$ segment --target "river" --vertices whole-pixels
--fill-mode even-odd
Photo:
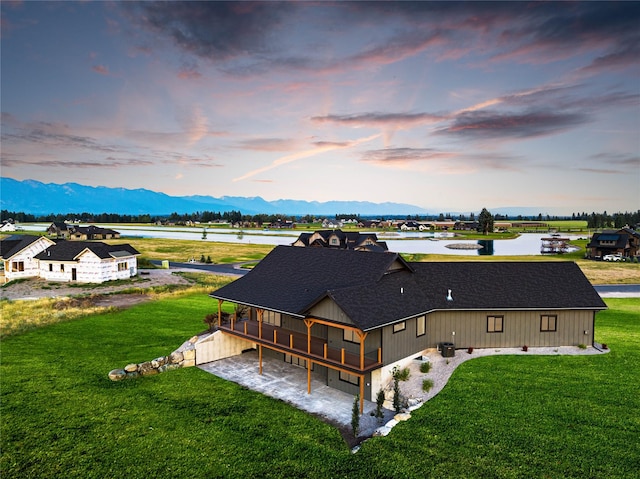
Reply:
[[[530,233],[523,234],[514,239],[504,240],[459,240],[453,238],[453,233],[412,232],[379,232],[378,239],[386,242],[389,249],[394,252],[474,256],[481,255],[502,255],[507,256],[540,255],[541,239],[550,234]],[[241,230],[229,228],[206,228],[206,239],[202,239],[204,227],[181,227],[110,225],[101,225],[122,232],[122,240],[128,237],[162,238],[184,240],[196,240],[233,243],[277,245],[291,245],[301,232],[296,230]],[[25,231],[45,231],[49,223],[20,224]],[[452,249],[445,247],[452,244],[482,245],[482,249]],[[583,238],[585,235],[562,235],[571,239]]]

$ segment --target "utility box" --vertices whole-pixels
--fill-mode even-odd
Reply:
[[[448,342],[443,342],[439,345],[441,346],[441,351],[442,357],[454,357],[455,355],[455,348],[454,343]]]

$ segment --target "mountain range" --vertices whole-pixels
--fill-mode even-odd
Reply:
[[[335,201],[323,202],[283,199],[272,201],[267,201],[260,197],[237,197],[225,196],[218,198],[207,196],[188,196],[176,197],[145,189],[132,189],[87,186],[74,183],[57,184],[28,180],[23,181],[2,177],[0,181],[0,209],[37,215],[76,213],[86,212],[94,214],[107,213],[161,216],[176,212],[180,214],[201,211],[223,212],[235,210],[248,215],[265,214],[334,216],[336,214],[359,214],[363,216],[422,215],[430,214],[424,209],[414,205],[387,202],[383,203],[375,203],[363,201]]]
[[[268,201],[260,197],[246,197],[224,196],[218,198],[200,195],[176,197],[146,189],[133,189],[88,186],[75,183],[54,184],[30,180],[18,180],[0,176],[0,209],[36,215],[79,213],[85,212],[93,214],[108,213],[138,215],[167,216],[174,212],[181,214],[208,211],[218,212],[239,211],[244,215],[267,214],[297,216],[307,215],[332,217],[337,214],[358,214],[365,217],[382,217],[416,215],[427,216],[442,213],[458,216],[461,212],[449,211],[430,211],[418,206],[392,202],[376,203],[364,201],[331,201],[325,202],[284,199]],[[490,209],[491,214],[532,217],[539,215],[567,215],[572,213],[560,208],[515,206]],[[484,205],[478,205],[463,214],[467,215],[471,212],[478,214]]]

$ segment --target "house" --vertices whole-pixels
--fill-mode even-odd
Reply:
[[[325,228],[340,228],[344,226],[343,221],[339,220],[325,219],[322,222],[322,227]]]
[[[235,350],[258,348],[260,372],[264,353],[307,369],[309,393],[312,376],[332,387],[374,401],[378,391],[390,381],[393,366],[403,367],[428,350],[450,342],[457,348],[495,348],[593,344],[596,312],[607,307],[577,265],[571,262],[406,262],[397,252],[366,253],[350,250],[277,246],[248,274],[209,294],[218,301],[219,333],[245,345]],[[221,311],[225,301],[246,307],[246,313],[224,322]]]
[[[49,238],[29,235],[14,235],[0,241],[0,258],[2,258],[5,272],[5,282],[20,278],[39,277],[49,281],[59,281],[89,283],[97,283],[118,279],[127,279],[137,274],[137,257],[140,253],[128,244],[110,245],[100,242],[91,242],[59,240],[55,242]]]
[[[128,244],[110,245],[100,242],[70,241],[62,240],[34,256],[39,262],[39,277],[49,281],[57,281],[87,283],[101,283],[107,281],[121,279],[128,279],[137,275],[137,257],[140,253]]]
[[[17,279],[38,276],[39,266],[39,261],[35,258],[37,254],[45,250],[49,247],[55,244],[52,240],[40,236],[26,235],[12,235],[0,241],[0,258],[2,259],[4,268],[4,280],[7,282]]]
[[[606,230],[600,233],[594,233],[590,241],[586,246],[588,257],[594,259],[601,258],[606,255],[618,253],[625,257],[632,257],[640,255],[640,233],[632,229],[626,227],[619,230]]]
[[[345,232],[339,229],[335,230],[319,230],[312,233],[301,233],[296,241],[291,245],[299,247],[319,247],[341,249],[347,249],[363,251],[387,251],[388,249],[386,242],[378,240],[377,235],[373,233]]]
[[[3,220],[0,224],[0,232],[12,232],[16,231],[16,229],[15,222],[11,219],[7,219],[9,220]]]
[[[48,235],[53,237],[80,241],[93,240],[116,239],[120,238],[120,233],[117,231],[92,225],[86,226],[80,226],[63,222],[53,222],[47,229],[46,231]]]

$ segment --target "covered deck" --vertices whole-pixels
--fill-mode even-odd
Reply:
[[[346,325],[339,325],[318,319],[308,318],[303,320],[308,329],[306,334],[277,326],[262,321],[262,311],[258,310],[258,320],[246,319],[237,319],[233,316],[229,321],[219,323],[218,329],[223,332],[251,342],[257,344],[259,357],[259,373],[262,374],[262,347],[307,360],[307,392],[311,394],[311,364],[316,364],[354,375],[359,377],[361,412],[364,406],[364,387],[366,374],[382,366],[381,347],[374,352],[365,354],[365,341],[367,334],[354,327]],[[311,333],[313,324],[321,324],[354,331],[360,339],[360,348],[359,354],[336,348],[330,347],[326,339],[313,336]]]

